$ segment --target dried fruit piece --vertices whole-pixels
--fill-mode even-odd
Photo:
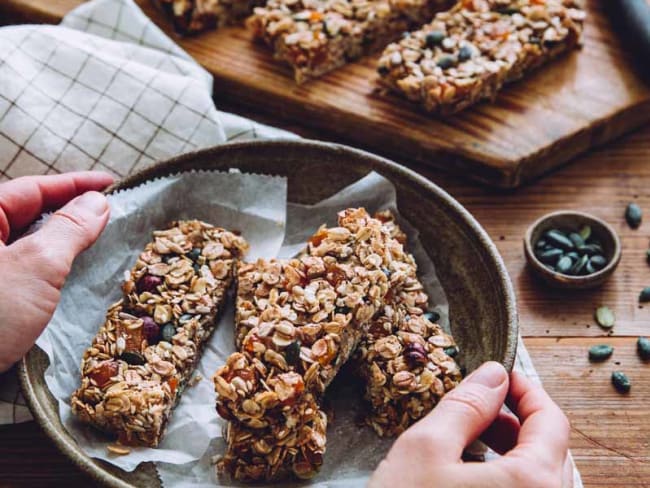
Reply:
[[[107,385],[111,380],[114,377],[118,374],[119,370],[119,365],[116,361],[112,360],[106,360],[101,363],[89,374],[89,378],[94,381],[95,384],[101,388]]]
[[[163,278],[149,274],[146,274],[140,278],[137,283],[137,289],[138,293],[148,292],[152,293],[156,292],[158,286],[160,286],[163,282]]]
[[[143,321],[143,335],[147,340],[148,344],[154,344],[158,341],[160,333],[160,329],[158,325],[150,316],[142,316],[141,318]]]

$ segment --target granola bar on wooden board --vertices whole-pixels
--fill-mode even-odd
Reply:
[[[432,322],[433,314],[426,312],[428,298],[417,276],[417,266],[414,260],[406,260],[406,277],[399,288],[391,288],[379,315],[373,320],[368,330],[363,336],[352,360],[354,365],[366,384],[365,398],[369,403],[369,414],[366,420],[380,436],[393,436],[399,434],[434,408],[442,396],[457,385],[461,378],[460,369],[454,359],[457,349],[452,337],[444,332],[440,326]],[[405,244],[406,236],[396,224],[391,212],[383,212],[376,215],[393,236]]]
[[[122,444],[156,447],[160,442],[171,414],[195,368],[203,346],[213,330],[234,277],[237,259],[244,254],[249,246],[243,238],[229,231],[198,221],[178,221],[165,230],[153,232],[154,240],[146,246],[123,283],[124,298],[110,307],[104,323],[83,356],[81,366],[81,386],[71,397],[72,411],[83,421],[116,435]]]
[[[504,84],[518,79],[557,56],[579,45],[586,13],[580,0],[462,0],[449,11],[438,13],[430,23],[387,47],[382,54],[378,66],[380,85],[422,106],[428,111],[443,114],[453,114],[483,99],[493,99]]]
[[[254,7],[265,4],[263,0],[154,0],[172,22],[176,32],[184,35],[195,34],[207,30],[218,28],[241,20],[252,13]]]
[[[405,261],[409,259],[398,240],[392,237],[381,221],[370,217],[364,209],[349,209],[339,213],[339,228],[322,227],[309,241],[306,254],[297,259],[263,261],[240,265],[236,319],[236,339],[238,349],[216,373],[214,378],[217,395],[217,410],[221,416],[235,424],[230,429],[247,437],[247,442],[236,443],[237,436],[231,434],[226,454],[219,463],[219,469],[245,481],[279,479],[289,473],[306,478],[314,475],[320,466],[325,448],[325,421],[315,420],[324,416],[319,407],[320,396],[353,352],[371,320],[383,305],[389,287],[398,287],[405,278]],[[265,439],[261,449],[255,450],[256,440]]]
[[[296,82],[300,83],[328,72],[341,66],[348,61],[383,48],[400,35],[429,21],[434,13],[450,6],[451,0],[268,0],[265,6],[256,8],[247,22],[257,39],[263,40],[274,52],[274,57],[289,64],[293,68]]]

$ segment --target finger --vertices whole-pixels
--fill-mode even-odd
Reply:
[[[508,376],[503,366],[495,362],[488,362],[481,366],[441,400],[434,410],[408,430],[403,435],[415,436],[420,439],[412,444],[428,445],[427,453],[434,456],[439,460],[458,461],[465,447],[475,440],[496,418],[502,406],[508,390]]]
[[[517,445],[514,449],[508,452],[505,457],[525,457],[554,469],[563,465],[568,450],[569,424],[565,415],[541,386],[534,383],[523,375],[518,373],[511,373],[510,390],[507,401],[508,406],[519,418],[521,425]]]
[[[106,173],[95,171],[87,171],[85,172],[74,172],[57,175],[21,177],[7,182],[0,185],[0,241],[5,242],[9,239],[11,231],[16,232],[23,229],[33,222],[40,214],[47,210],[60,207],[73,198],[87,191],[101,190],[113,182],[113,177]]]
[[[109,215],[109,207],[105,196],[97,192],[87,192],[75,198],[51,216],[38,231],[17,241],[8,248],[14,252],[19,251],[18,255],[29,260],[31,268],[36,276],[46,280],[56,288],[60,288],[67,275],[75,257],[95,241],[105,226]]]
[[[520,423],[517,417],[511,413],[501,410],[494,421],[480,436],[481,441],[500,454],[504,454],[516,446],[520,428]]]

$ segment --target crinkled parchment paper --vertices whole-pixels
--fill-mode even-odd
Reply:
[[[292,257],[303,249],[306,241],[323,223],[334,226],[337,220],[337,212],[345,208],[362,206],[372,213],[379,210],[390,209],[397,214],[399,223],[408,236],[408,248],[414,255],[418,263],[419,275],[430,298],[430,308],[440,313],[442,326],[447,324],[448,304],[442,287],[437,279],[433,264],[422,247],[416,230],[397,213],[395,188],[388,180],[375,173],[371,173],[359,181],[313,206],[306,206],[289,203],[287,207],[286,237],[277,257]],[[362,400],[358,385],[344,385],[337,381],[329,388],[335,388],[335,393],[327,395],[335,414],[327,430],[327,450],[324,464],[319,474],[311,481],[283,483],[263,486],[311,486],[321,488],[361,487],[365,485],[370,474],[384,456],[392,443],[392,439],[382,440],[368,427],[360,426],[358,421],[362,413]],[[222,438],[216,438],[200,461],[182,465],[158,464],[158,470],[165,487],[180,486],[186,487],[243,486],[247,485],[224,479],[218,480],[210,458],[224,452],[225,444]],[[235,350],[229,334],[229,342],[222,345],[229,352]]]
[[[233,300],[208,344],[198,369],[203,378],[196,386],[188,388],[174,414],[160,449],[136,448],[130,455],[120,457],[106,454],[107,438],[71,418],[68,398],[78,384],[80,358],[103,319],[107,307],[120,296],[120,287],[123,271],[131,267],[135,258],[150,237],[152,230],[178,218],[199,218],[223,227],[241,230],[252,246],[247,259],[293,256],[302,250],[306,241],[322,224],[336,225],[336,212],[347,207],[365,206],[370,212],[391,208],[397,215],[399,223],[408,236],[408,247],[417,260],[420,277],[430,298],[430,307],[440,313],[442,326],[447,326],[447,301],[432,264],[420,243],[417,232],[397,211],[395,189],[389,181],[373,172],[357,182],[313,206],[286,204],[286,185],[284,179],[242,174],[202,174],[150,183],[136,191],[126,191],[111,198],[111,222],[96,245],[76,260],[55,316],[38,343],[48,354],[51,364],[46,373],[47,384],[59,401],[61,417],[66,427],[89,455],[106,460],[126,470],[132,470],[142,461],[156,461],[160,477],[166,487],[246,486],[216,477],[211,460],[226,448],[221,433],[225,422],[216,416],[211,375],[233,350]],[[362,411],[361,392],[358,386],[335,381],[331,387],[336,393],[328,395],[334,414],[328,430],[328,447],[323,468],[316,478],[309,481],[278,484],[273,486],[362,487],[393,441],[377,438],[371,429],[358,425]]]

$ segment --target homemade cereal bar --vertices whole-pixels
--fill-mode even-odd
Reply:
[[[81,385],[71,398],[72,410],[81,420],[110,433],[116,434],[120,443],[127,445],[143,445],[155,447],[159,444],[172,411],[197,364],[203,345],[213,330],[234,277],[236,261],[248,248],[246,241],[234,233],[195,220],[172,223],[168,229],[153,232],[154,240],[147,245],[123,283],[124,298],[110,307],[106,320],[83,357],[81,367]]]
[[[449,11],[437,14],[431,23],[390,45],[383,51],[378,65],[379,81],[382,86],[421,105],[428,111],[444,114],[455,113],[483,99],[493,99],[504,84],[519,79],[527,73],[579,44],[585,16],[580,0],[462,0]]]
[[[373,320],[369,329],[363,336],[353,358],[353,362],[366,384],[365,398],[369,403],[370,410],[367,421],[380,436],[396,436],[432,410],[443,395],[458,384],[461,378],[460,369],[453,358],[458,350],[452,338],[433,322],[434,314],[425,312],[428,298],[417,276],[417,266],[412,258],[404,261],[406,278],[398,289],[394,288],[387,294],[381,314]],[[406,237],[395,223],[391,214],[386,212],[375,216],[384,221],[384,225],[400,242],[405,242]]]
[[[254,7],[265,4],[263,0],[155,0],[173,23],[176,32],[186,35],[220,27],[241,20],[252,12]]]
[[[254,9],[254,15],[247,21],[256,38],[262,40],[273,49],[275,58],[287,63],[293,68],[296,82],[300,83],[340,67],[348,61],[380,49],[403,33],[417,27],[430,20],[434,13],[451,5],[451,0],[268,0],[265,6]]]
[[[238,349],[216,373],[214,378],[217,395],[217,410],[222,417],[230,421],[227,452],[217,467],[242,481],[279,479],[291,473],[302,478],[314,476],[321,464],[325,446],[326,417],[319,407],[320,396],[350,356],[373,318],[383,305],[389,287],[397,287],[406,277],[404,262],[407,258],[400,243],[391,236],[380,220],[371,218],[363,209],[349,209],[339,213],[339,227],[320,229],[309,241],[306,253],[298,259],[263,261],[239,265],[236,316],[236,340]]]

